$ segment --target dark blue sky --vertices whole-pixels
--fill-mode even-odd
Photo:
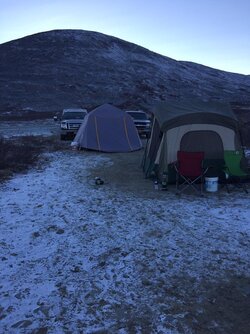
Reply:
[[[135,43],[156,52],[178,60],[184,60],[191,61],[227,71],[250,74],[250,0],[145,0],[4,0],[0,0],[0,43],[26,36],[34,33],[56,29],[76,29],[91,30],[118,37],[127,41]]]

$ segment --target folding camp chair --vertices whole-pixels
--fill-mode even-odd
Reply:
[[[185,190],[186,188],[191,187],[196,191],[202,193],[203,189],[204,176],[208,169],[209,168],[203,169],[204,152],[191,152],[177,151],[177,161],[174,166],[176,171],[176,188],[179,193]]]
[[[224,150],[224,157],[225,165],[224,169],[225,177],[225,182],[228,194],[230,191],[229,183],[230,184],[234,187],[237,187],[243,189],[247,194],[248,192],[245,182],[249,177],[250,179],[250,174],[242,170],[241,166],[241,162],[243,157],[243,152],[241,151],[226,150],[225,152]]]

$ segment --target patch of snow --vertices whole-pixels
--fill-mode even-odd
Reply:
[[[181,286],[175,288],[174,281],[182,276],[183,287],[189,279],[193,282],[192,289],[196,289],[203,279],[213,282],[226,276],[230,272],[236,275],[249,275],[250,212],[249,198],[245,193],[219,194],[209,194],[202,198],[186,195],[180,198],[170,191],[163,197],[153,190],[154,200],[119,189],[110,182],[98,187],[93,183],[91,169],[100,166],[106,168],[114,163],[105,155],[87,154],[74,151],[49,154],[50,163],[45,170],[33,170],[26,174],[20,175],[0,186],[0,240],[1,250],[0,273],[1,321],[0,328],[2,333],[18,332],[25,333],[46,327],[50,333],[61,333],[65,331],[91,333],[97,332],[118,333],[145,332],[145,325],[159,333],[191,333],[190,327],[181,326],[186,331],[180,331],[179,326],[189,313],[182,310],[172,310],[180,304],[180,296],[176,293]]]
[[[117,44],[113,43],[111,47],[110,47],[105,51],[103,51],[103,56],[107,58],[110,58],[114,61],[120,63],[127,63],[128,59],[128,53],[126,52],[120,47]]]

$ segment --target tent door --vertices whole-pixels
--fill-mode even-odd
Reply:
[[[201,151],[205,152],[205,159],[223,159],[224,151],[223,144],[222,140],[220,136],[217,132],[208,130],[199,130],[197,131],[191,131],[184,134],[181,140],[180,145],[180,150],[190,152]]]

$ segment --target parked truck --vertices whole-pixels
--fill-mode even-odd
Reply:
[[[60,136],[61,140],[64,140],[70,137],[71,138],[75,136],[78,130],[83,122],[84,119],[87,114],[87,110],[86,109],[76,108],[71,108],[69,109],[64,109],[62,113],[60,127]]]
[[[148,116],[144,111],[138,110],[133,110],[129,111],[126,111],[132,118],[137,129],[139,135],[142,136],[146,136],[146,138],[149,138],[151,133],[151,122]]]

